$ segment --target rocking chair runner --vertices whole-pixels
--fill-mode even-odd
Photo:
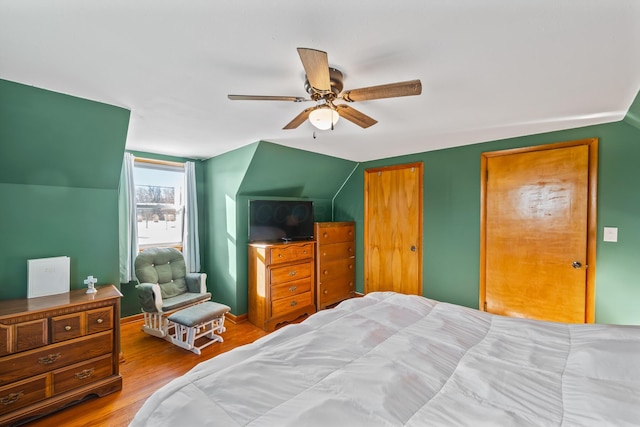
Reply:
[[[212,295],[206,290],[206,273],[187,273],[183,254],[174,248],[151,248],[145,250],[138,255],[135,261],[135,272],[139,284],[136,286],[144,317],[143,331],[154,336],[165,338],[169,335],[170,322],[167,320],[169,315],[179,310],[210,300]]]

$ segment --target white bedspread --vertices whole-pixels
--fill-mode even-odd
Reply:
[[[640,425],[640,326],[573,325],[508,318],[414,296],[390,293],[374,293],[346,301],[336,308],[319,312],[300,324],[287,326],[249,345],[238,348],[202,363],[154,393],[137,414],[130,426],[324,426],[459,426],[470,425],[511,426],[611,426]]]

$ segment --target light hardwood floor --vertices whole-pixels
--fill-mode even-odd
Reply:
[[[147,335],[141,331],[142,320],[126,322],[121,325],[121,346],[125,361],[120,366],[120,372],[123,377],[123,390],[100,398],[91,399],[24,425],[30,427],[50,427],[103,426],[114,427],[127,426],[147,398],[156,390],[171,380],[183,374],[201,362],[237,347],[254,341],[268,333],[247,322],[234,324],[229,321],[225,323],[227,331],[222,334],[225,341],[211,345],[202,350],[202,355],[198,356],[191,352],[175,346],[165,340]]]

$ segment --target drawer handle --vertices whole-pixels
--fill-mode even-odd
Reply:
[[[289,274],[291,276],[295,276],[297,272],[294,270],[292,271],[290,271]]]
[[[94,368],[90,368],[79,372],[75,373],[75,378],[82,380],[90,377],[94,372]]]
[[[299,303],[298,302],[294,300],[295,301],[291,301],[290,304],[291,307],[295,306]]]
[[[323,273],[324,275],[328,275],[329,273],[329,271],[328,270],[324,270]]]
[[[289,289],[290,292],[294,292],[297,288],[297,286],[293,285],[295,286],[291,286]]]
[[[65,331],[70,331],[72,329],[71,326],[68,325],[64,327]]]
[[[328,290],[326,289],[324,290],[323,291],[323,292],[325,295],[328,294]]]
[[[54,354],[50,354],[45,357],[42,357],[38,359],[38,363],[43,364],[49,364],[53,363],[58,360],[61,357],[61,353],[58,353]]]
[[[22,397],[23,397],[24,393],[25,392],[21,391],[17,393],[11,393],[4,397],[0,399],[0,403],[2,403],[2,405],[9,405],[14,403],[20,399]]]
[[[279,255],[278,253],[278,257],[281,258],[284,256],[280,253]]]
[[[104,319],[101,318],[97,319],[97,323],[100,324],[104,323],[103,322],[103,320]]]

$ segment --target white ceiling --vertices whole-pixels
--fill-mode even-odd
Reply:
[[[640,0],[416,0],[396,2],[377,0],[338,1],[262,0],[229,1],[195,0],[0,0],[0,78],[127,108],[131,111],[127,149],[196,158],[208,158],[259,140],[263,140],[356,161],[363,161],[511,137],[622,120],[640,88]],[[423,90],[421,96],[376,100],[349,104],[380,122],[366,130],[342,119],[333,131],[316,131],[307,121],[294,131],[281,128],[311,103],[227,100],[227,94],[305,96],[303,68],[295,48],[305,47],[328,51],[329,63],[345,73],[345,90],[414,79],[422,80]]]

